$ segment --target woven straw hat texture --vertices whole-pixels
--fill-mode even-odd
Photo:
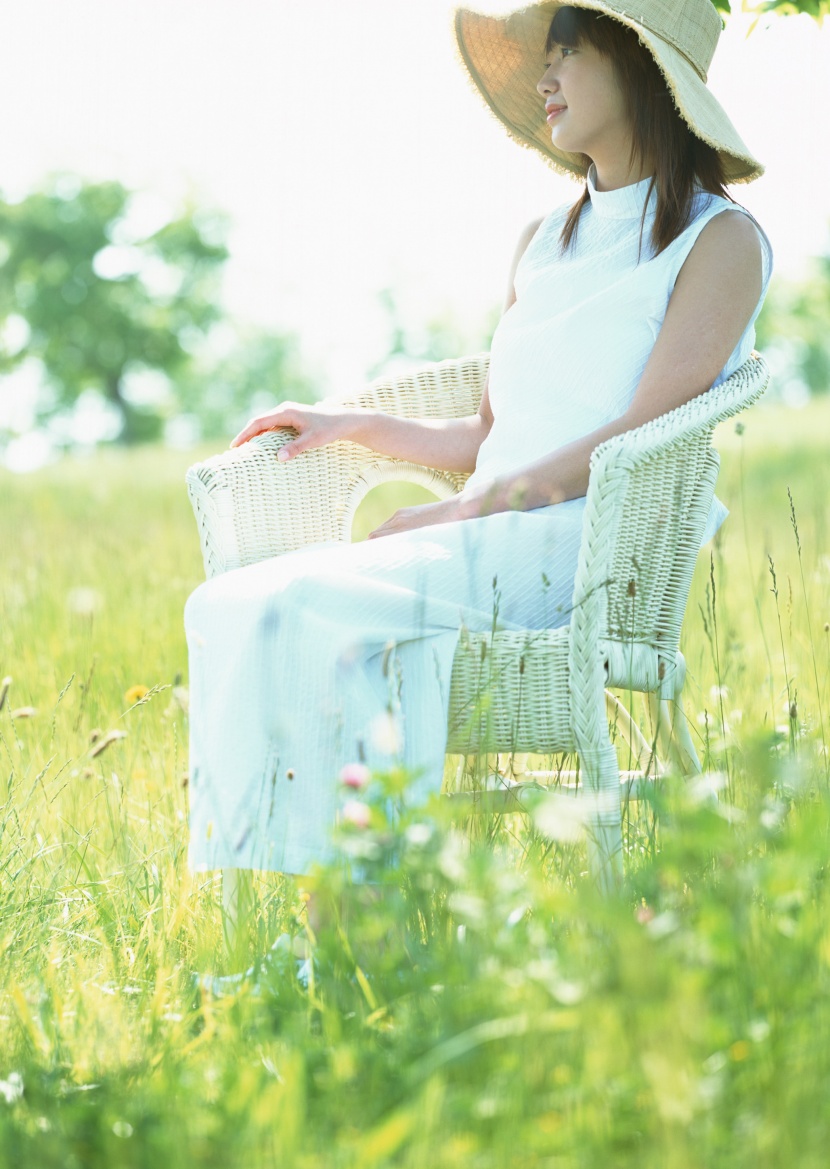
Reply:
[[[763,174],[765,168],[752,156],[721,106],[707,86],[707,74],[721,30],[721,19],[711,0],[624,0],[624,7],[598,0],[579,0],[568,6],[592,10],[614,19],[632,29],[657,62],[679,112],[694,134],[722,154],[727,183],[749,182]],[[495,17],[461,7],[454,12],[455,35],[461,59],[477,89],[513,139],[540,152],[559,172],[574,177],[586,176],[584,156],[557,149],[552,143],[542,100],[536,87],[544,71],[545,37],[556,10],[567,5],[550,0]]]

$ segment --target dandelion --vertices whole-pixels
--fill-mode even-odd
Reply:
[[[349,763],[341,770],[339,778],[341,783],[345,786],[354,789],[363,789],[369,782],[371,777],[371,773],[368,767],[360,763]]]
[[[342,817],[343,821],[361,829],[368,828],[371,818],[371,811],[368,805],[362,801],[352,800],[348,800],[345,804],[342,810]]]
[[[102,607],[103,599],[101,595],[97,590],[87,587],[81,587],[70,590],[66,599],[67,606],[70,611],[81,616],[91,617]]]
[[[172,698],[186,716],[189,712],[189,692],[188,688],[180,685],[174,685],[172,691]]]
[[[124,694],[124,699],[128,706],[132,706],[141,701],[149,692],[149,688],[145,685],[137,684],[128,688]]]

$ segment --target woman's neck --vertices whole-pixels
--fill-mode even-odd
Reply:
[[[594,184],[597,191],[604,192],[613,191],[628,186],[633,185],[654,174],[654,165],[638,164],[632,167],[622,160],[617,159],[612,161],[598,163],[593,159],[595,177]]]

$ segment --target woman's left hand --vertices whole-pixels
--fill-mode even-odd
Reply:
[[[367,539],[372,539],[424,527],[470,518],[470,510],[459,495],[446,500],[400,509],[369,535]]]

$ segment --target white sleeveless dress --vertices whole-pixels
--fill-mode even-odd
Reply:
[[[337,779],[344,764],[362,760],[375,769],[402,762],[415,774],[408,795],[415,802],[441,789],[451,668],[461,627],[477,630],[557,627],[568,622],[585,498],[546,507],[439,525],[352,545],[315,546],[221,575],[200,585],[186,602],[185,621],[190,661],[190,868],[255,868],[302,874],[334,857],[331,829],[346,797]],[[590,196],[570,250],[560,258],[556,245],[569,205],[558,208],[542,222],[521,260],[515,277],[516,303],[503,315],[492,340],[489,391],[495,422],[482,445],[471,484],[520,468],[621,415],[629,404],[658,334],[679,269],[705,224],[724,209],[750,214],[730,201],[699,192],[690,226],[656,258],[649,240],[656,196],[647,209],[639,264],[640,220],[649,180],[611,192],[597,192],[593,167],[587,179]],[[758,224],[764,260],[762,292],[753,317],[715,383],[722,381],[745,361],[755,342],[754,324],[766,294],[772,267],[772,246]],[[716,503],[705,536],[712,536],[727,512]]]

